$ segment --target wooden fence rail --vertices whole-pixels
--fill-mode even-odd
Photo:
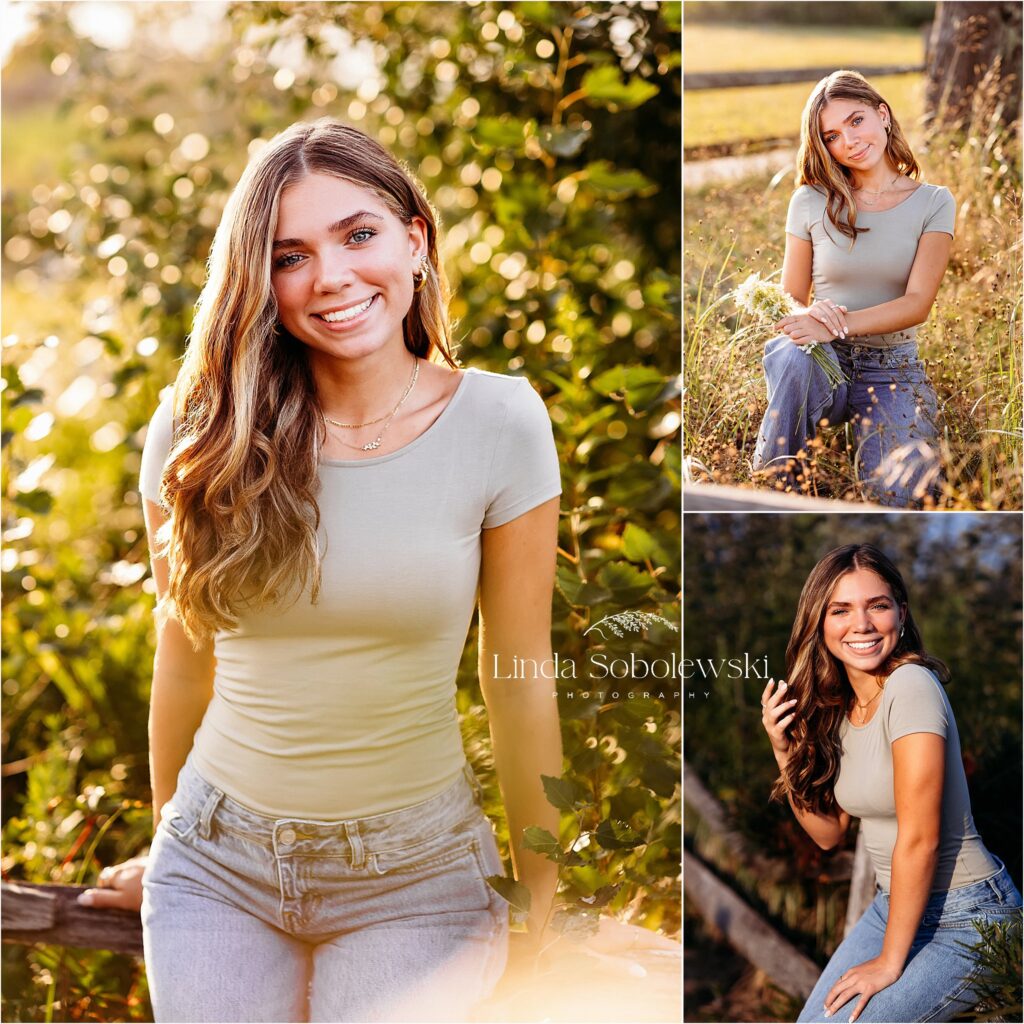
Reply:
[[[98,949],[139,956],[143,953],[141,920],[139,914],[117,909],[81,907],[76,901],[78,895],[86,890],[86,886],[60,884],[4,883],[0,887],[0,924],[3,942],[25,944],[39,943]]]
[[[684,91],[690,91],[797,83],[818,81],[837,69],[834,65],[826,67],[783,69],[684,73]],[[868,78],[886,75],[895,75],[924,72],[924,63],[904,64],[861,66],[855,65],[847,69],[858,71]]]

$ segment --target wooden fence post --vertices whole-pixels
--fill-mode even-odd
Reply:
[[[863,914],[875,896],[875,876],[872,864],[866,848],[863,829],[858,830],[844,931],[845,938]]]

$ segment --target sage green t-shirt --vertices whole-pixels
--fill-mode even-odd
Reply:
[[[829,299],[853,312],[888,302],[904,296],[921,236],[928,231],[954,234],[956,206],[951,192],[945,187],[922,183],[905,199],[890,210],[872,212],[857,211],[856,227],[870,229],[857,237],[855,245],[829,221],[825,213],[826,195],[816,187],[802,185],[794,193],[789,206],[786,232],[812,243],[812,281],[815,300]],[[848,338],[847,342],[870,347],[888,347],[892,344],[912,341],[916,336],[916,326],[900,332],[900,341],[891,342],[878,335]]]
[[[251,809],[271,816],[323,820],[351,819],[408,807],[439,794],[458,778],[465,764],[456,706],[456,676],[476,603],[483,529],[500,526],[561,493],[560,471],[547,408],[528,380],[469,368],[446,407],[424,433],[394,452],[361,460],[322,460],[319,471],[323,581],[319,602],[311,605],[307,592],[290,606],[273,606],[241,617],[238,629],[215,634],[216,665],[213,696],[194,741],[193,763],[206,780]],[[143,454],[140,491],[148,500],[159,501],[159,484],[173,436],[171,401],[166,399],[152,418]]]
[[[946,692],[933,673],[920,665],[906,664],[897,668],[885,682],[880,707],[866,724],[858,728],[845,719],[841,727],[842,757],[835,789],[836,800],[851,816],[858,816],[879,885],[888,893],[890,885],[892,857],[897,831],[891,743],[911,733],[933,733],[945,737],[945,760],[938,861],[931,891],[943,891],[986,879],[999,869],[982,841],[974,824],[956,724]]]

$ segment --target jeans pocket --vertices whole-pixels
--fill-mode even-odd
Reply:
[[[422,872],[428,869],[463,860],[467,863],[477,864],[476,849],[479,843],[475,830],[463,828],[458,830],[443,832],[407,845],[375,849],[370,852],[371,862],[377,874],[381,875]]]
[[[200,816],[198,811],[191,811],[187,808],[181,809],[176,805],[174,796],[173,798],[162,806],[159,827],[163,827],[166,831],[179,840],[187,840],[191,838],[198,827]]]

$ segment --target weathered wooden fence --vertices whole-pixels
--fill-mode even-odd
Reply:
[[[143,951],[141,920],[137,913],[114,909],[81,907],[76,901],[78,895],[86,890],[87,886],[4,882],[0,888],[0,925],[3,942],[25,944],[41,943],[109,950],[115,952],[141,956]]]
[[[869,511],[880,507],[869,502],[856,503],[801,495],[767,489],[757,489],[702,483],[683,483],[683,507],[685,512],[800,511]]]
[[[786,84],[818,81],[838,69],[835,65],[824,67],[813,67],[805,68],[684,73],[684,91],[690,91]],[[924,72],[924,63],[908,64],[872,65],[847,65],[846,70],[860,71],[866,78]]]
[[[778,987],[796,997],[807,998],[820,973],[820,968],[782,935],[733,888],[715,874],[710,865],[695,853],[684,851],[684,891],[687,898],[709,924],[713,925],[746,960],[767,974]],[[726,812],[689,766],[684,764],[683,801],[730,859],[761,876],[770,878],[790,869],[752,849],[746,839],[731,827]],[[855,855],[839,854],[829,873],[834,880],[849,877],[851,888],[845,921],[844,934],[858,921],[875,895],[874,875],[862,838],[858,837]]]

